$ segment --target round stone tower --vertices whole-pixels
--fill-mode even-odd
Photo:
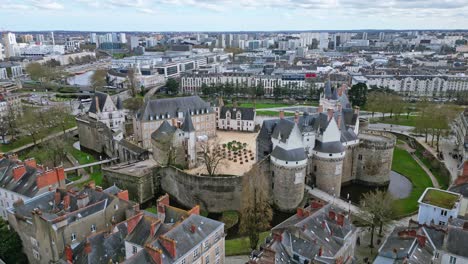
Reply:
[[[317,145],[315,146],[312,158],[312,173],[315,178],[315,184],[317,188],[330,194],[339,197],[341,189],[342,179],[343,161],[345,157],[345,150],[341,142],[331,142],[325,143],[317,142]]]
[[[360,183],[372,186],[380,186],[387,185],[390,180],[390,176],[393,157],[393,153],[396,142],[396,137],[390,133],[378,131],[368,130],[359,134],[360,143],[354,154],[354,169],[353,167],[356,177],[356,181],[360,182]]]
[[[307,157],[305,154],[304,149],[298,149],[286,151],[287,150],[277,148],[272,152],[271,159],[272,183],[272,190],[274,202],[280,211],[295,211],[302,201],[304,196],[306,170],[307,164]]]

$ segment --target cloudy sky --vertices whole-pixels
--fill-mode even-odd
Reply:
[[[468,0],[0,0],[0,30],[22,31],[27,30],[75,30],[98,31],[237,31],[262,30],[308,30],[357,29],[425,29],[429,28],[446,29],[468,29]]]

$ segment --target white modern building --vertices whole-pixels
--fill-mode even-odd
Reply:
[[[444,226],[448,224],[450,220],[457,218],[459,213],[460,208],[460,204],[462,197],[460,194],[448,191],[438,189],[434,188],[427,188],[423,194],[418,201],[419,205],[418,218],[418,223],[421,224],[431,225],[433,224],[437,225]]]

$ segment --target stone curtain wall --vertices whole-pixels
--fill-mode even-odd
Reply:
[[[174,167],[162,167],[157,169],[156,174],[157,180],[163,192],[167,192],[172,197],[176,199],[181,204],[187,207],[192,207],[199,204],[202,210],[212,212],[221,212],[231,210],[240,210],[242,198],[242,181],[244,176],[230,176],[226,175],[218,176],[202,176],[189,174],[181,170]],[[265,184],[271,187],[271,182],[270,163],[268,158],[256,163],[260,167],[260,171],[265,171],[264,177],[266,177]],[[268,194],[271,195],[271,190]]]

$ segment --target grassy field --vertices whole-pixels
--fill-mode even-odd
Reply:
[[[444,166],[434,159],[435,158],[425,156],[419,148],[415,153],[418,158],[423,162],[426,167],[430,169],[430,170],[437,180],[439,184],[441,189],[447,189],[449,185],[450,177],[451,176],[447,175],[446,169],[440,166]]]
[[[240,237],[242,238],[238,238],[225,241],[225,252],[226,256],[242,255],[246,255],[250,254],[251,250],[250,247],[250,243],[248,237]],[[270,233],[269,231],[268,231],[260,233],[260,237],[259,244],[261,244]]]
[[[403,115],[398,118],[398,119],[387,117],[384,119],[383,120],[379,117],[375,117],[371,119],[371,123],[380,123],[397,125],[408,126],[416,126],[416,124],[417,116],[411,116],[407,117],[406,115]]]
[[[259,116],[272,116],[277,117],[279,116],[279,112],[278,111],[262,110],[258,110],[260,111],[256,111],[256,115]],[[287,116],[293,116],[296,114],[289,112],[285,112],[284,115]]]
[[[410,196],[404,199],[399,199],[394,202],[396,213],[398,216],[410,214],[418,209],[418,205],[417,201],[427,187],[433,187],[431,180],[425,172],[419,165],[411,156],[407,151],[397,147],[394,151],[393,157],[392,170],[396,171],[406,177],[412,182],[413,186]]]

